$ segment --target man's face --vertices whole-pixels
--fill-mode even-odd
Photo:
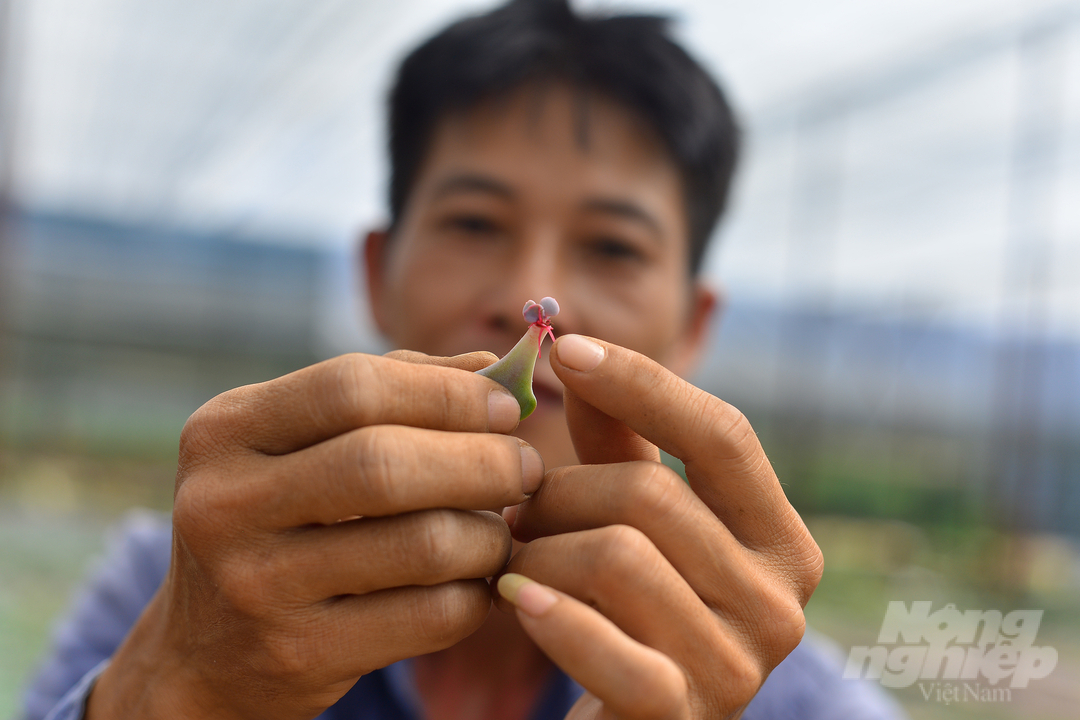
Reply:
[[[528,328],[520,313],[526,300],[554,296],[563,309],[554,322],[555,334],[578,333],[601,338],[642,353],[683,374],[694,362],[713,303],[712,296],[689,279],[687,230],[680,175],[658,139],[631,115],[615,104],[590,96],[586,112],[568,88],[530,88],[441,122],[392,239],[373,232],[367,248],[369,288],[378,327],[395,346],[443,356],[485,349],[503,356]],[[537,411],[522,423],[517,434],[539,448],[550,467],[576,462],[562,413],[561,386],[548,364],[546,351],[536,370]]]

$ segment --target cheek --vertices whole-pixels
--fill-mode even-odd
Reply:
[[[568,330],[594,336],[630,349],[662,362],[685,327],[687,311],[687,304],[684,281],[667,277],[665,273],[650,273],[628,286],[605,291],[596,283],[580,282],[581,292],[576,296],[589,299],[580,301],[580,329]]]
[[[391,340],[398,346],[426,352],[442,346],[446,337],[453,333],[455,319],[470,302],[466,294],[469,284],[463,281],[464,268],[448,265],[446,261],[430,253],[410,252],[410,248],[403,248],[400,256],[395,257],[388,276],[388,299]]]

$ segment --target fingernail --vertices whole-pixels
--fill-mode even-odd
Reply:
[[[500,390],[491,390],[488,397],[488,429],[495,432],[508,432],[516,428],[520,420],[521,409],[516,399],[507,392]]]
[[[519,506],[517,505],[505,507],[501,513],[504,520],[510,528],[513,528],[517,518],[519,510]]]
[[[559,362],[568,368],[582,372],[587,372],[596,368],[606,355],[603,347],[582,336],[573,334],[561,337],[557,345],[557,355]]]
[[[522,487],[524,494],[529,495],[533,493],[539,488],[544,475],[544,462],[539,452],[529,445],[524,444],[520,447],[522,470]]]
[[[548,588],[522,575],[514,573],[508,573],[500,577],[497,586],[499,593],[507,600],[530,616],[538,617],[544,614],[558,599],[557,595]]]

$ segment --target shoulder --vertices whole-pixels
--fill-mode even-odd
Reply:
[[[830,640],[808,629],[801,643],[771,674],[744,714],[744,720],[760,720],[797,717],[806,720],[904,720],[906,715],[898,704],[881,686],[868,681],[843,678],[843,658],[839,648]]]
[[[171,551],[171,526],[166,516],[142,510],[129,513],[110,535],[105,556],[81,587],[72,606],[55,630],[47,655],[25,694],[25,718],[42,718],[91,671],[112,655],[158,589],[168,570]]]

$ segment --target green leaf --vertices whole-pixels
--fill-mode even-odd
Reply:
[[[533,373],[540,346],[542,328],[532,324],[526,333],[518,342],[513,349],[497,362],[476,372],[502,384],[517,400],[521,408],[520,419],[525,420],[534,410],[537,403],[532,387]]]

